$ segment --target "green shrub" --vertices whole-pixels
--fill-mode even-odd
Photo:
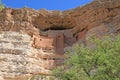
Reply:
[[[2,10],[6,7],[5,6],[2,2],[2,0],[0,0],[0,10]]]
[[[53,73],[55,76],[56,77],[63,80],[120,80],[120,35],[117,36],[113,38],[107,37],[104,38],[104,40],[94,39],[96,38],[91,39],[90,41],[94,42],[95,46],[96,44],[95,48],[91,48],[86,46],[86,47],[82,45],[78,45],[74,46],[73,50],[75,51],[70,52],[70,51],[68,52],[70,57],[67,59],[66,60],[63,66],[61,66],[53,70]]]

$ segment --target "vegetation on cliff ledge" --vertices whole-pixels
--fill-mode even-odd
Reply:
[[[86,47],[82,45],[77,45],[74,47],[72,52],[66,52],[69,53],[70,57],[65,61],[64,66],[59,67],[54,70],[53,71],[53,75],[54,73],[55,77],[63,80],[120,80],[120,35],[117,36],[113,38],[109,37],[105,37],[104,40],[95,39],[95,38],[89,40],[93,43],[94,41],[94,49],[93,47],[91,48],[86,46]]]
[[[0,0],[0,10],[4,9],[5,7],[3,3],[2,4],[2,0]]]

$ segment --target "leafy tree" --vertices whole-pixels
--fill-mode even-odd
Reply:
[[[0,0],[0,10],[4,9],[5,7],[3,3],[2,4],[2,0]]]
[[[94,42],[95,47],[93,48],[81,45],[75,45],[72,52],[68,51],[67,53],[69,53],[69,58],[67,59],[66,60],[63,66],[58,67],[54,70],[53,71],[53,75],[54,73],[55,77],[63,80],[120,80],[120,35],[117,35],[115,38],[107,37],[104,38],[104,40],[100,40],[95,38],[89,40],[92,42]]]

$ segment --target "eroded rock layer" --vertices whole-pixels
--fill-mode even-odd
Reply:
[[[98,37],[115,33],[120,33],[120,0],[106,0],[102,1],[96,0],[95,1],[84,6],[80,7],[74,9],[61,12],[62,11],[48,11],[43,9],[41,10],[35,10],[28,8],[17,9],[5,8],[4,10],[0,11],[0,78],[7,79],[5,80],[10,79],[15,80],[27,77],[36,74],[50,74],[51,69],[62,64],[66,56],[64,53],[67,50],[74,44],[79,41],[85,43],[87,38],[94,35]]]

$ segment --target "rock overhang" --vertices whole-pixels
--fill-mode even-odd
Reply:
[[[56,13],[58,14],[51,12],[54,14],[50,15],[52,14],[49,14],[50,12],[47,14],[46,15],[38,14],[40,15],[36,17],[33,21],[33,25],[34,25],[39,28],[43,30],[49,30],[50,29],[55,30],[59,30],[70,29],[76,26],[76,22],[74,18],[73,18],[69,15],[65,15],[61,12]]]

